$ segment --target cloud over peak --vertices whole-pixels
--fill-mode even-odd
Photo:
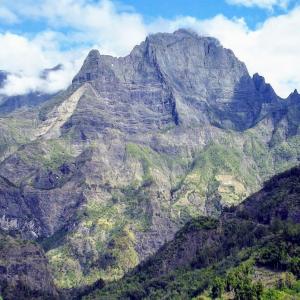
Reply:
[[[5,70],[11,73],[4,88],[0,92],[12,95],[25,93],[31,91],[55,92],[68,86],[72,78],[79,69],[85,57],[91,48],[98,48],[101,54],[108,54],[116,56],[123,56],[129,53],[134,46],[142,41],[149,33],[162,32],[172,32],[180,28],[190,28],[201,34],[213,36],[219,39],[224,46],[233,50],[238,57],[245,62],[251,73],[259,72],[271,83],[279,94],[284,97],[296,88],[300,89],[300,74],[298,70],[300,63],[300,42],[299,38],[300,18],[300,7],[296,7],[292,10],[281,15],[271,17],[254,30],[249,28],[243,18],[237,18],[229,19],[221,14],[209,19],[199,19],[189,16],[183,16],[172,19],[156,18],[147,23],[141,14],[108,0],[97,1],[83,0],[62,0],[58,2],[53,0],[17,0],[13,1],[3,0],[3,8],[10,12],[16,17],[15,21],[22,22],[29,20],[33,22],[43,22],[46,28],[36,33],[25,33],[0,32],[0,69]],[[285,5],[284,1],[266,0],[262,1],[254,0],[227,0],[233,2],[246,2],[248,6],[259,2],[259,5]],[[47,79],[39,77],[44,68],[51,68],[58,64],[63,64],[62,68],[56,72],[51,73]]]

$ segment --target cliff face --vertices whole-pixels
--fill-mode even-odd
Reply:
[[[286,100],[280,99],[260,75],[250,77],[244,64],[239,61],[230,50],[224,48],[213,38],[202,37],[183,29],[172,34],[158,34],[149,36],[141,45],[135,47],[128,56],[121,58],[100,55],[97,50],[92,50],[69,88],[46,101],[29,109],[24,106],[0,118],[1,141],[0,154],[0,227],[7,231],[16,230],[25,238],[38,240],[46,250],[58,286],[67,288],[91,283],[100,278],[108,281],[118,278],[156,251],[194,216],[219,216],[224,207],[236,205],[252,192],[258,190],[262,182],[273,174],[296,165],[300,157],[299,120],[299,96],[296,92]]]
[[[115,107],[120,107],[120,113],[129,111],[121,106],[127,103],[137,114],[135,119],[141,119],[141,124],[137,125],[138,131],[143,129],[147,119],[155,127],[162,127],[172,121],[178,126],[179,122],[187,126],[194,125],[212,124],[224,128],[239,130],[244,130],[253,126],[262,117],[261,113],[265,103],[272,104],[277,102],[278,98],[273,91],[269,91],[259,83],[258,75],[255,79],[250,78],[245,65],[236,58],[231,50],[225,49],[213,38],[200,37],[194,33],[184,30],[180,30],[172,34],[158,34],[150,36],[140,45],[135,47],[129,56],[122,58],[115,58],[107,56],[101,56],[97,50],[92,50],[85,61],[83,67],[73,80],[74,86],[89,81],[103,99],[108,98],[116,103]],[[149,109],[154,116],[146,114]],[[142,105],[143,109],[139,110],[137,105]],[[120,115],[122,121],[124,116]]]

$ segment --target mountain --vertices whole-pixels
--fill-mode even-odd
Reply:
[[[246,66],[236,58],[231,50],[223,48],[216,39],[201,36],[186,30],[179,30],[172,34],[161,33],[150,36],[126,57],[116,58],[100,54],[97,50],[92,50],[70,86],[49,99],[13,110],[0,117],[1,146],[0,151],[0,226],[6,233],[17,232],[22,239],[35,241],[42,246],[49,260],[56,286],[61,289],[81,288],[102,279],[106,282],[118,279],[156,252],[192,219],[202,216],[218,218],[225,208],[237,205],[249,195],[259,190],[263,182],[273,175],[297,165],[299,161],[299,139],[300,95],[295,91],[286,99],[281,99],[260,75],[249,76]]]
[[[241,204],[235,208],[229,209],[222,213],[219,219],[204,217],[196,218],[189,222],[178,232],[173,240],[165,245],[153,256],[121,280],[90,294],[86,299],[212,299],[204,296],[206,291],[213,287],[216,281],[213,277],[224,278],[224,288],[229,290],[228,299],[238,299],[237,292],[242,293],[239,299],[299,299],[300,295],[300,194],[300,166],[274,177],[265,184],[263,189],[249,197]],[[257,292],[258,280],[262,281],[266,290],[257,298],[255,293],[251,297],[251,290]],[[282,284],[281,288],[276,289],[278,284]],[[235,284],[233,279],[241,282]]]
[[[299,295],[300,272],[299,268],[300,248],[300,167],[296,167],[290,170],[275,176],[264,184],[263,189],[249,197],[240,205],[226,209],[218,219],[209,217],[199,217],[191,220],[176,234],[173,240],[167,243],[156,253],[150,258],[138,266],[121,280],[107,285],[99,282],[89,287],[59,293],[54,285],[49,266],[43,252],[37,244],[22,240],[17,236],[9,236],[2,231],[0,235],[0,294],[6,299],[62,299],[130,299],[202,299],[212,299],[205,295],[212,295],[207,291],[214,290],[217,281],[223,283],[223,291],[229,289],[226,299],[233,299],[235,292],[256,293],[261,281],[262,283],[260,299],[298,299]],[[255,295],[247,298],[244,294],[241,299],[256,299]]]
[[[256,75],[253,80],[249,75],[245,65],[236,59],[232,51],[223,48],[214,38],[200,37],[193,33],[185,30],[180,30],[172,34],[158,34],[149,36],[145,42],[135,48],[129,56],[119,59],[107,56],[101,56],[97,50],[91,51],[79,73],[74,78],[73,85],[80,85],[89,81],[100,97],[106,98],[109,92],[109,98],[113,98],[120,105],[129,103],[133,110],[137,112],[139,116],[134,116],[138,121],[126,125],[130,128],[122,128],[122,113],[127,109],[122,109],[116,121],[121,131],[129,132],[153,130],[163,128],[165,124],[188,126],[195,126],[212,124],[225,129],[233,129],[241,131],[252,127],[263,117],[271,113],[272,106],[278,104],[279,99],[271,88],[265,85],[264,79]],[[142,105],[147,107],[149,111],[144,109],[140,111],[137,105]],[[113,125],[108,121],[107,128]],[[110,118],[112,112],[106,111]],[[264,111],[265,105],[268,109]],[[146,124],[145,119],[149,120]]]

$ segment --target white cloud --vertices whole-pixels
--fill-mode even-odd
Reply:
[[[248,7],[252,7],[256,6],[265,9],[272,10],[275,6],[286,9],[288,5],[290,1],[291,0],[227,0],[227,3],[235,5],[242,5]]]
[[[125,55],[131,50],[132,46],[140,42],[146,35],[146,30],[142,16],[132,11],[121,10],[121,8],[109,0],[99,0],[94,2],[87,0],[62,0],[58,1],[52,0],[13,0],[4,0],[10,9],[15,9],[16,14],[25,18],[36,20],[46,20],[50,26],[57,29],[64,28],[73,31],[73,37],[80,38],[79,42],[86,42],[91,43],[91,41],[100,48],[101,52],[118,55]]]
[[[79,68],[89,49],[80,49],[73,51],[60,51],[59,46],[60,34],[53,32],[45,32],[31,39],[19,35],[8,33],[0,34],[0,69],[7,71],[11,73],[7,78],[5,86],[0,90],[0,94],[13,95],[23,94],[32,91],[55,92],[67,87],[75,73]],[[51,72],[46,79],[41,78],[41,72],[46,68],[54,67],[58,62],[63,62],[63,68],[55,72]]]
[[[110,1],[106,0],[94,2],[87,0],[62,0],[58,1],[50,0],[2,0],[7,9],[13,10],[16,15],[23,20],[40,21],[46,21],[53,31],[42,32],[32,38],[9,33],[0,34],[0,68],[13,73],[8,79],[4,88],[0,92],[12,95],[34,90],[52,91],[66,87],[70,83],[72,78],[78,70],[85,56],[90,48],[98,48],[102,54],[109,54],[119,56],[128,54],[134,46],[142,41],[147,35],[147,29],[144,23],[142,16],[131,10],[124,11],[124,7],[121,9]],[[39,78],[40,72],[45,68],[53,67],[61,62],[64,66],[64,70],[50,74],[53,78],[48,82]],[[62,51],[61,48],[71,48],[76,50],[70,51]],[[68,33],[60,33],[66,28]]]
[[[238,58],[245,62],[251,74],[258,72],[265,77],[272,85],[278,94],[285,97],[296,88],[300,89],[300,74],[299,70],[300,60],[300,41],[299,37],[300,31],[300,8],[296,8],[291,12],[281,16],[269,18],[261,27],[255,30],[250,30],[241,20],[233,21],[221,17],[217,17],[206,22],[200,30],[205,32],[220,39],[224,46],[228,48],[233,49]]]
[[[147,24],[141,15],[132,10],[125,10],[108,0],[93,2],[86,0],[34,0],[3,0],[6,8],[13,12],[20,19],[26,19],[39,21],[44,20],[48,23],[49,30],[31,37],[8,33],[0,34],[0,68],[13,73],[9,78],[3,92],[11,95],[34,90],[55,91],[66,87],[80,67],[83,60],[89,49],[98,48],[102,54],[121,56],[128,54],[133,47],[144,39],[148,33],[161,31],[171,32],[181,27],[189,27],[202,34],[214,36],[219,39],[224,46],[233,50],[239,59],[245,62],[249,69],[250,73],[260,72],[270,82],[281,96],[286,96],[295,88],[300,89],[300,74],[299,70],[300,60],[300,41],[299,37],[300,19],[300,7],[280,16],[270,18],[255,30],[251,30],[242,18],[238,19],[229,19],[220,14],[211,19],[201,20],[187,16],[179,17],[171,20],[158,18]],[[50,68],[62,62],[64,69],[54,73],[46,80],[40,78],[40,74],[44,68]],[[255,2],[280,4],[280,1],[254,1]]]

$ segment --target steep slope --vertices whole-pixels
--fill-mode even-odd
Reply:
[[[200,216],[218,216],[226,206],[236,205],[252,192],[258,190],[264,180],[276,173],[296,165],[300,156],[297,110],[300,96],[296,94],[285,100],[280,99],[260,75],[250,77],[244,64],[239,61],[230,50],[224,48],[213,38],[201,37],[184,29],[171,34],[158,34],[150,36],[126,57],[118,58],[100,55],[97,50],[92,50],[69,88],[43,103],[30,109],[23,107],[0,118],[0,129],[4,133],[0,167],[0,216],[3,220],[1,228],[17,230],[22,237],[39,241],[45,247],[58,287],[68,288],[90,284],[101,278],[110,281],[121,277],[156,251],[192,218]]]
[[[9,236],[2,232],[0,232],[0,297],[2,296],[4,300],[23,299],[59,299],[58,294],[53,282],[53,278],[50,271],[47,259],[43,251],[35,244],[31,242],[21,240],[15,237]]]
[[[164,246],[150,259],[136,268],[132,273],[119,282],[114,283],[89,296],[88,299],[114,299],[176,299],[191,299],[213,285],[215,276],[224,277],[228,282],[230,278],[228,274],[233,274],[244,271],[245,266],[254,266],[253,272],[263,280],[263,284],[268,288],[268,282],[264,276],[274,273],[273,287],[280,280],[283,272],[292,272],[296,278],[300,279],[299,265],[300,261],[300,166],[274,177],[265,184],[263,189],[245,200],[242,204],[223,213],[219,220],[201,217],[190,222],[180,231],[176,234],[175,239]],[[254,295],[250,298],[245,296],[240,299],[256,299]],[[293,299],[300,297],[300,290],[297,295]],[[245,279],[252,274],[244,274]],[[278,299],[274,297],[265,299]]]
[[[173,120],[176,125],[180,122],[187,126],[193,126],[207,124],[212,124],[228,129],[244,130],[253,126],[265,114],[264,109],[265,104],[269,106],[278,102],[278,96],[265,95],[273,91],[257,90],[257,81],[251,79],[245,66],[234,55],[232,51],[223,48],[218,41],[212,38],[200,37],[193,33],[185,30],[180,30],[172,34],[158,34],[149,36],[145,42],[135,48],[129,56],[119,59],[108,56],[101,56],[97,50],[91,51],[82,68],[73,80],[73,84],[80,84],[84,82],[90,82],[104,99],[108,94],[110,99],[119,102],[118,106],[125,102],[129,104],[138,113],[142,113],[141,117],[147,118],[145,106],[154,112],[158,113],[163,111],[173,115]],[[143,109],[141,112],[136,105],[143,103]],[[163,126],[165,121],[161,120],[156,126]],[[143,121],[139,133],[147,122]],[[122,108],[121,112],[128,111]]]

